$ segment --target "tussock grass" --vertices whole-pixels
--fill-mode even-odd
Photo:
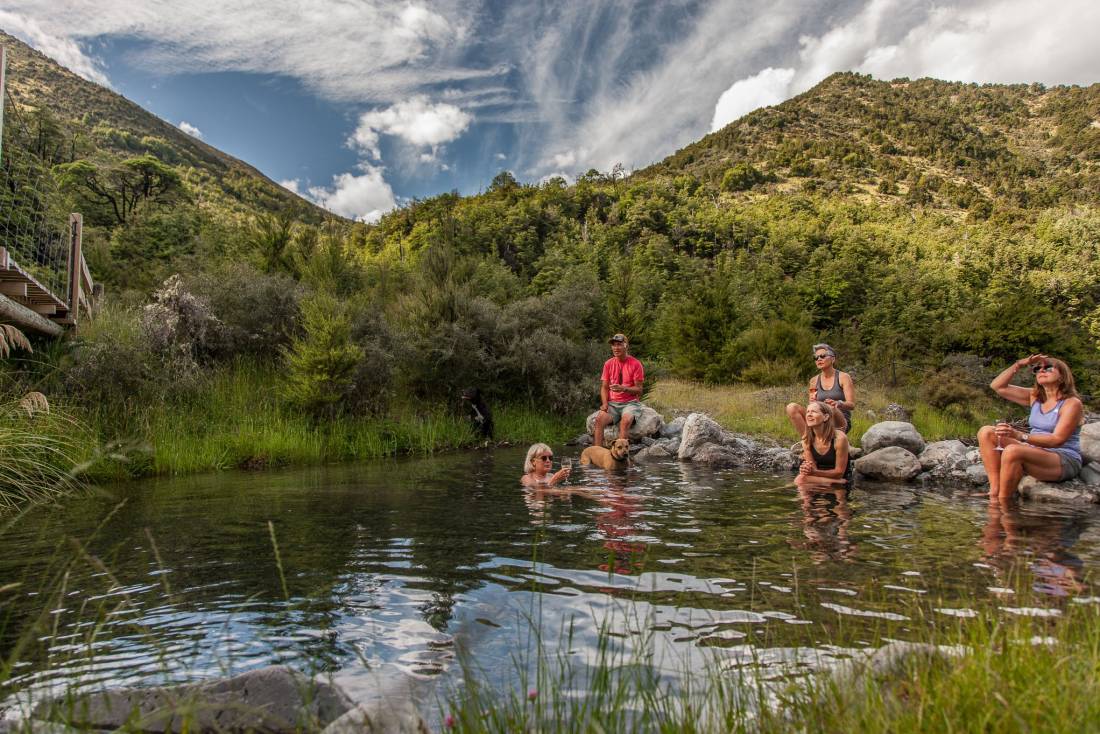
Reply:
[[[81,486],[77,476],[86,466],[91,454],[92,436],[87,427],[63,411],[51,410],[40,393],[32,393],[20,399],[0,402],[0,512],[9,511],[27,503],[40,503],[54,500]]]
[[[672,412],[701,411],[709,414],[725,427],[736,432],[768,436],[777,440],[793,442],[796,438],[785,413],[785,406],[790,402],[806,403],[806,388],[803,382],[784,387],[761,388],[748,385],[716,386],[676,379],[662,379],[648,392],[647,402],[667,415]],[[848,434],[856,443],[871,425],[886,418],[884,412],[889,403],[898,403],[912,410],[912,423],[927,441],[933,441],[951,438],[973,438],[980,426],[997,418],[996,405],[970,406],[976,415],[972,418],[955,415],[932,406],[920,399],[912,388],[894,388],[874,383],[857,385],[857,407],[853,414],[852,427]]]

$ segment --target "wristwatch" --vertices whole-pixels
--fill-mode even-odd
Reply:
[[[1030,433],[1023,433],[1020,440],[1024,443],[1029,443]]]

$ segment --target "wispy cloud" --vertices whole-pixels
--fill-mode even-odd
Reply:
[[[65,33],[57,34],[47,31],[31,16],[0,10],[0,28],[21,39],[74,73],[91,81],[110,87],[110,82],[99,61],[83,51],[79,44],[70,38]]]

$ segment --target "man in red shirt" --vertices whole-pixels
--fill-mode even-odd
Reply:
[[[640,361],[628,354],[628,341],[622,333],[611,336],[609,342],[613,356],[604,363],[601,379],[601,406],[594,425],[594,445],[603,445],[603,430],[609,425],[619,424],[619,438],[627,438],[629,429],[635,418],[641,413],[642,405],[640,398],[643,392],[644,370]]]

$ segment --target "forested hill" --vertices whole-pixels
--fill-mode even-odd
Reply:
[[[49,167],[85,160],[98,168],[104,179],[126,161],[150,157],[170,168],[182,184],[168,209],[146,206],[140,224],[147,227],[156,219],[175,218],[172,228],[186,233],[180,242],[160,241],[157,256],[160,260],[196,254],[197,239],[204,224],[225,228],[237,227],[252,220],[258,214],[277,214],[293,210],[295,218],[316,222],[334,217],[277,184],[253,167],[189,135],[113,91],[78,76],[1,30],[0,42],[8,51],[7,87],[13,103],[6,111],[5,145],[31,144],[34,155]],[[71,205],[85,214],[95,258],[110,271],[107,242],[118,225],[132,223],[115,221],[113,213],[73,189]],[[148,271],[151,264],[138,257],[135,267]]]
[[[755,111],[637,174],[643,176],[690,174],[718,187],[735,190],[757,185],[756,191],[818,191],[887,202],[893,198],[938,208],[964,210],[974,217],[986,218],[996,210],[1014,210],[1013,215],[1057,205],[1096,202],[1100,197],[1100,86],[1046,88],[1041,85],[982,85],[944,82],[931,79],[880,81],[854,73],[837,73],[801,95],[779,105]]]

